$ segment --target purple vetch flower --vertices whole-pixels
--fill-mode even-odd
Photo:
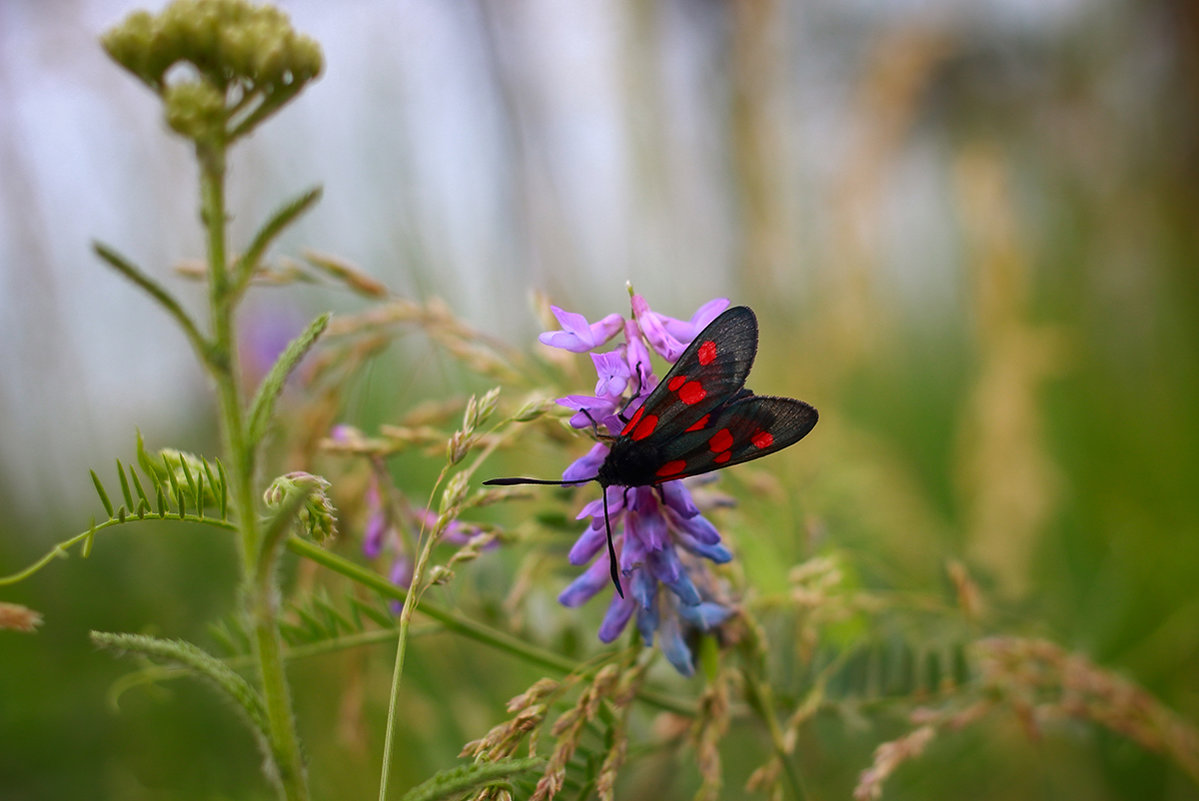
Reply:
[[[607,513],[621,573],[628,579],[628,591],[624,599],[614,592],[598,634],[603,642],[612,642],[633,619],[647,646],[657,637],[665,658],[683,675],[692,675],[694,668],[684,632],[689,629],[709,630],[723,623],[733,611],[710,597],[715,582],[707,565],[729,562],[733,555],[720,542],[719,532],[704,516],[684,481],[668,481],[656,486],[606,487]],[[613,350],[591,354],[597,373],[596,396],[570,395],[557,402],[576,411],[570,422],[576,428],[596,427],[598,434],[618,436],[625,424],[622,414],[632,414],[658,382],[652,368],[650,348],[671,362],[678,358],[692,338],[730,304],[726,298],[705,303],[686,323],[652,311],[642,296],[632,295],[632,315],[627,321],[614,314],[591,326],[583,318],[552,307],[564,330],[540,335],[543,343],[579,353],[594,350],[621,330],[626,341]],[[578,516],[588,524],[570,552],[569,562],[586,569],[559,594],[559,602],[568,607],[580,606],[611,585],[606,550],[607,531],[603,498],[588,502]],[[602,440],[562,472],[563,481],[594,479],[609,452],[608,444]]]
[[[566,311],[556,306],[551,306],[551,310],[562,326],[561,330],[542,333],[538,340],[547,345],[578,353],[590,351],[611,339],[622,328],[623,320],[620,315],[614,313],[593,324],[589,323],[583,315]]]
[[[635,320],[646,340],[657,353],[670,362],[677,360],[691,340],[729,306],[729,300],[722,298],[712,300],[700,307],[689,321],[685,322],[652,311],[642,296],[633,294],[631,303]]]
[[[414,566],[414,557],[419,532],[431,530],[437,523],[438,515],[429,509],[411,507],[402,499],[390,506],[385,502],[384,491],[380,485],[380,476],[386,472],[380,460],[371,472],[365,494],[366,521],[363,530],[363,554],[372,561],[389,553],[392,560],[388,575],[392,583],[405,588],[410,587]],[[478,525],[458,520],[451,520],[442,534],[440,541],[463,547],[484,530]],[[329,438],[338,443],[350,443],[363,440],[362,433],[353,426],[339,424],[332,427]],[[402,606],[394,601],[391,606],[397,613]],[[486,550],[499,544],[493,541],[485,545]]]

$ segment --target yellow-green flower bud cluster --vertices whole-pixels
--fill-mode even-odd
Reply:
[[[299,92],[301,87],[321,73],[323,58],[317,42],[296,32],[285,14],[274,7],[257,5],[241,0],[175,0],[157,15],[137,10],[102,37],[102,45],[111,57],[162,96],[167,105],[167,120],[173,129],[197,141],[221,134],[236,114],[250,122],[230,132],[239,135],[246,133],[255,123]]]

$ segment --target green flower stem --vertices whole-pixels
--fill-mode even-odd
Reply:
[[[269,743],[281,793],[289,801],[307,801],[309,796],[282,656],[282,643],[278,625],[278,590],[275,571],[268,565],[260,565],[260,532],[254,481],[255,449],[248,441],[239,387],[235,327],[236,293],[231,292],[226,254],[225,165],[225,141],[198,143],[196,151],[200,162],[201,214],[208,236],[209,288],[213,344],[212,372],[218,391],[228,478],[240,528],[244,602],[253,632],[254,651],[266,710]]]
[[[446,629],[467,638],[517,657],[527,663],[561,674],[587,673],[593,672],[576,662],[550,651],[537,647],[506,633],[469,619],[423,598],[416,611],[437,621]],[[288,549],[388,598],[403,601],[407,595],[406,591],[374,572],[324,549],[312,542],[293,536],[287,542]],[[658,692],[642,688],[637,691],[637,698],[654,707],[688,717],[695,717],[695,706]]]
[[[57,544],[39,559],[20,571],[6,576],[0,576],[0,587],[19,583],[32,576],[57,558],[68,558],[70,548],[81,543],[86,543],[99,532],[108,528],[152,521],[177,520],[208,525],[229,530],[236,530],[231,522],[196,514],[169,512],[163,516],[148,511],[143,517],[131,512],[123,521],[116,518],[104,521],[85,531]]]
[[[776,756],[781,765],[793,798],[799,801],[805,801],[806,795],[802,781],[792,758],[787,749],[783,730],[774,711],[774,703],[770,685],[746,669],[742,673],[745,686],[746,700],[767,727]]]

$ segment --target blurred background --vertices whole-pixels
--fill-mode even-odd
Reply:
[[[231,241],[242,243],[282,200],[319,183],[325,198],[275,250],[336,253],[408,297],[442,297],[463,320],[520,348],[534,348],[533,290],[592,319],[627,307],[626,280],[659,311],[684,318],[715,295],[754,306],[763,331],[754,389],[808,399],[823,413],[816,433],[769,468],[785,491],[768,536],[739,550],[749,582],[782,580],[783,568],[826,546],[847,553],[866,584],[913,591],[943,588],[947,559],[964,560],[1012,631],[1048,637],[1134,679],[1193,722],[1199,714],[1199,5],[1163,0],[912,2],[689,0],[560,3],[297,0],[280,4],[326,54],[324,77],[233,154],[230,179]],[[132,458],[135,427],[153,448],[169,444],[214,454],[213,408],[202,374],[162,312],[91,255],[95,238],[129,255],[200,308],[200,290],[171,274],[172,265],[202,255],[192,158],[182,140],[167,134],[156,99],[103,55],[96,37],[143,3],[120,0],[1,0],[0,14],[0,575],[15,571],[80,529],[100,510],[87,473]],[[203,640],[203,623],[227,612],[236,573],[232,547],[209,534],[164,526],[161,537],[123,530],[0,595],[43,611],[47,622],[36,636],[0,632],[0,799],[265,797],[251,741],[205,689],[184,684],[127,695],[114,715],[105,695],[128,666],[90,648],[88,629],[137,630]],[[934,750],[888,785],[887,798],[985,798],[1199,798],[1199,790],[1176,766],[1104,732],[1083,726],[1046,743],[983,735]],[[448,641],[413,663],[413,700],[423,724],[406,735],[405,774],[412,782],[452,763],[459,745],[483,733],[536,674],[505,662],[486,672]],[[390,649],[297,667],[296,686],[354,674],[354,685],[299,704],[318,789],[374,787]],[[345,413],[368,428],[423,399],[470,386],[443,355],[412,349],[390,353]],[[297,331],[314,310],[356,308],[346,294],[259,292],[247,307],[247,331]],[[845,797],[882,733],[851,731],[815,781],[816,797]],[[629,782],[628,798],[689,798],[688,771],[652,763]],[[351,691],[375,700],[358,734],[346,734],[343,704]],[[755,764],[730,753],[729,799]],[[444,676],[460,675],[462,688],[447,694]]]

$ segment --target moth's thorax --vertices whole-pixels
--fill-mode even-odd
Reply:
[[[607,457],[598,470],[597,479],[602,486],[643,486],[658,483],[662,480],[656,475],[662,461],[659,449],[641,442],[637,442],[628,437],[622,437],[613,442]]]

